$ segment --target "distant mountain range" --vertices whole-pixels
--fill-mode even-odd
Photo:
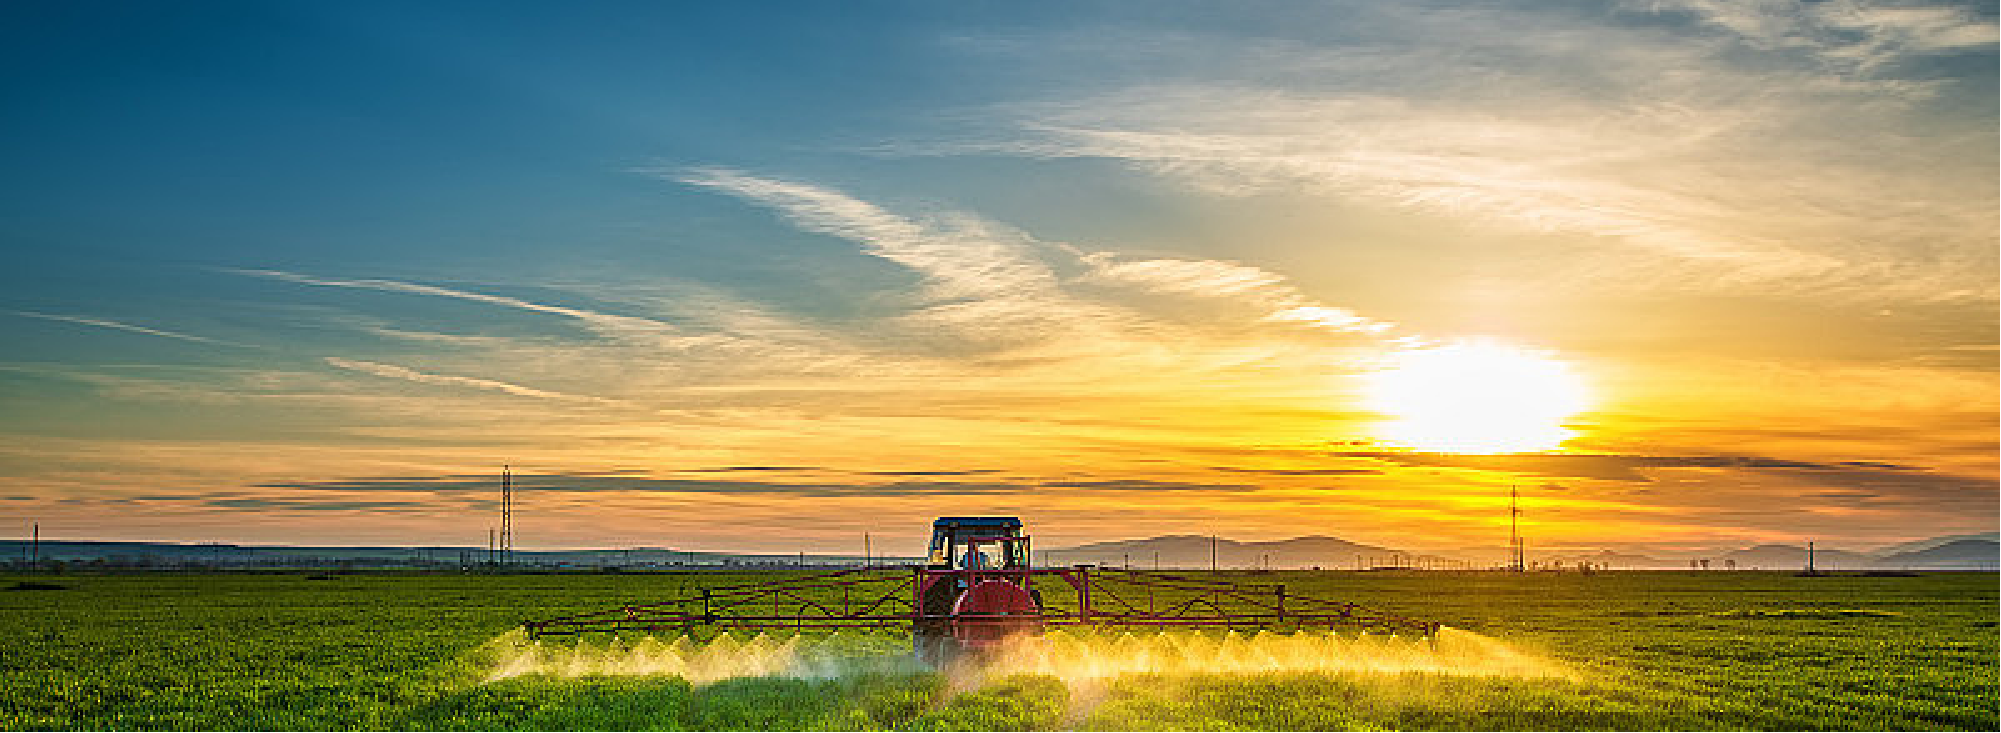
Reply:
[[[1671,567],[1677,567],[1674,563],[1643,555],[1606,550],[1596,553],[1585,553],[1536,558],[1545,562],[1555,562],[1567,566],[1575,566],[1581,563],[1588,563],[1594,566],[1613,569],[1645,569]],[[1680,567],[1686,567],[1684,562]]]
[[[1895,545],[1870,553],[1815,547],[1814,566],[1822,570],[1863,570],[1878,569],[1991,570],[2001,563],[2001,542],[1983,538],[1991,535],[1952,536]],[[1738,569],[1805,569],[1807,547],[1791,545],[1761,545],[1708,556],[1711,569],[1725,569],[1732,560]],[[1545,562],[1554,560],[1566,565],[1587,562],[1617,569],[1688,568],[1690,559],[1668,560],[1643,555],[1605,551],[1594,554],[1581,554],[1539,559]],[[1905,547],[1924,548],[1910,551],[1898,551]]]
[[[2001,542],[2001,532],[1986,532],[1982,533],[1944,536],[1887,546],[1878,549],[1871,554],[1881,557],[1933,549],[1948,544],[1966,540],[1982,540],[1990,542]]]
[[[1896,545],[1874,553],[1863,553],[1817,547],[1813,553],[1815,567],[1824,570],[1871,569],[1994,569],[2001,564],[2001,543],[1982,535],[1961,535]],[[1785,545],[1763,545],[1723,554],[1721,558],[1734,559],[1740,568],[1759,569],[1793,569],[1805,567],[1807,551],[1804,547]],[[1897,550],[1904,547],[1922,548],[1908,551]]]
[[[1252,568],[1297,569],[1315,567],[1334,569],[1398,565],[1440,565],[1448,560],[1438,556],[1413,553],[1323,536],[1309,536],[1277,541],[1248,542],[1194,535],[1172,535],[1143,539],[1103,542],[1050,551],[1051,562],[1064,565],[1086,563],[1117,566],[1128,563],[1137,568],[1173,568],[1207,568],[1211,566],[1213,541],[1214,565],[1223,568]]]
[[[1220,538],[1215,541],[1216,565],[1225,568],[1269,567],[1284,569],[1315,567],[1338,569],[1395,565],[1438,567],[1491,567],[1506,548],[1481,548],[1442,556],[1356,543],[1332,537],[1310,536],[1270,542],[1242,542]],[[1973,535],[1955,535],[1893,545],[1872,554],[1817,546],[1814,552],[1816,568],[1827,570],[1900,569],[1995,569],[2001,562],[2001,545],[1992,533]],[[1051,551],[1057,564],[1092,563],[1110,565],[1127,563],[1140,568],[1152,567],[1157,552],[1160,567],[1206,568],[1210,565],[1211,537],[1175,535],[1143,539],[1102,542]],[[1804,569],[1806,564],[1807,547],[1790,545],[1763,545],[1705,554],[1711,569],[1722,570],[1733,560],[1739,569]],[[1569,566],[1585,563],[1615,569],[1687,569],[1691,558],[1669,559],[1606,550],[1594,553],[1559,554],[1529,553],[1531,562]]]
[[[1759,545],[1722,554],[1717,560],[1734,560],[1740,569],[1803,569],[1806,565],[1808,551],[1806,547],[1786,545]],[[1870,567],[1876,559],[1865,554],[1822,547],[1818,547],[1813,551],[1815,567],[1823,570],[1846,569],[1860,569]]]
[[[283,546],[74,541],[43,541],[35,548],[28,541],[0,540],[0,563],[24,561],[35,553],[44,561],[146,567],[167,567],[189,564],[230,567],[325,567],[345,564],[362,567],[412,567],[453,566],[485,562],[489,556],[486,548],[457,546],[373,547]],[[762,565],[851,565],[863,563],[862,555],[760,554],[685,551],[651,547],[607,550],[513,551],[513,562],[520,564],[583,567],[650,567]],[[903,564],[917,562],[916,557],[875,556],[877,563]]]
[[[1876,566],[1887,568],[1930,569],[1997,569],[1997,554],[2001,554],[2001,542],[1991,539],[1957,539],[1920,550],[1890,554],[1876,558]]]

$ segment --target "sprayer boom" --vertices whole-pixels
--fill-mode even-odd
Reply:
[[[1277,631],[1345,628],[1424,636],[1436,635],[1440,624],[1372,610],[1352,604],[1289,592],[1284,584],[1235,583],[1212,578],[1089,566],[1032,567],[1027,536],[1020,533],[1019,519],[998,517],[946,517],[936,523],[927,565],[853,568],[774,581],[699,589],[668,601],[527,622],[523,627],[531,637],[626,631],[702,632],[871,629],[909,630],[919,654],[931,658],[996,646],[1013,635],[1039,633],[1049,627],[1266,630]]]

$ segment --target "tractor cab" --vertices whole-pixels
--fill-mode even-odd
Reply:
[[[1005,570],[1027,570],[1030,566],[1029,538],[1021,533],[1022,522],[1016,517],[941,517],[935,521],[926,566],[934,570],[988,571]]]
[[[941,517],[935,521],[925,566],[917,571],[917,615],[912,624],[913,640],[919,657],[936,666],[964,651],[992,648],[1014,635],[1042,630],[1041,596],[1032,584],[1030,538],[1022,532],[1022,522],[1017,517]]]

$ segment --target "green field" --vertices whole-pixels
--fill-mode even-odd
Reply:
[[[0,590],[0,729],[417,729],[421,730],[824,729],[978,730],[983,729],[1722,729],[1997,730],[1997,580],[1993,573],[1801,578],[1786,573],[1575,573],[1571,574],[1289,573],[1255,579],[1424,618],[1491,637],[1563,671],[1559,676],[1468,675],[1430,672],[1194,670],[1124,676],[1087,686],[1050,676],[995,673],[969,680],[920,669],[901,658],[899,638],[844,637],[856,660],[837,674],[807,678],[760,676],[691,681],[672,675],[561,676],[535,673],[491,681],[498,638],[523,619],[659,599],[715,577],[622,575],[390,576],[169,575],[0,577],[0,589],[27,580],[64,586],[61,590]]]

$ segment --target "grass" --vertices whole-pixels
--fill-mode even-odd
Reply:
[[[532,675],[488,682],[481,646],[524,619],[654,600],[712,578],[626,575],[526,576],[346,576],[310,581],[299,575],[5,577],[0,585],[56,585],[0,594],[0,730],[320,730],[347,729],[495,730],[881,730],[1172,729],[1176,730],[1467,729],[1997,730],[1996,575],[1988,573],[1800,578],[1783,572],[1578,574],[1284,573],[1250,580],[1287,583],[1292,592],[1341,598],[1485,634],[1558,661],[1573,674],[1558,678],[1356,673],[1129,676],[1081,689],[1041,676],[1001,676],[964,689],[939,674],[893,666],[823,679],[735,678],[699,686],[675,677],[618,676],[569,678]]]

